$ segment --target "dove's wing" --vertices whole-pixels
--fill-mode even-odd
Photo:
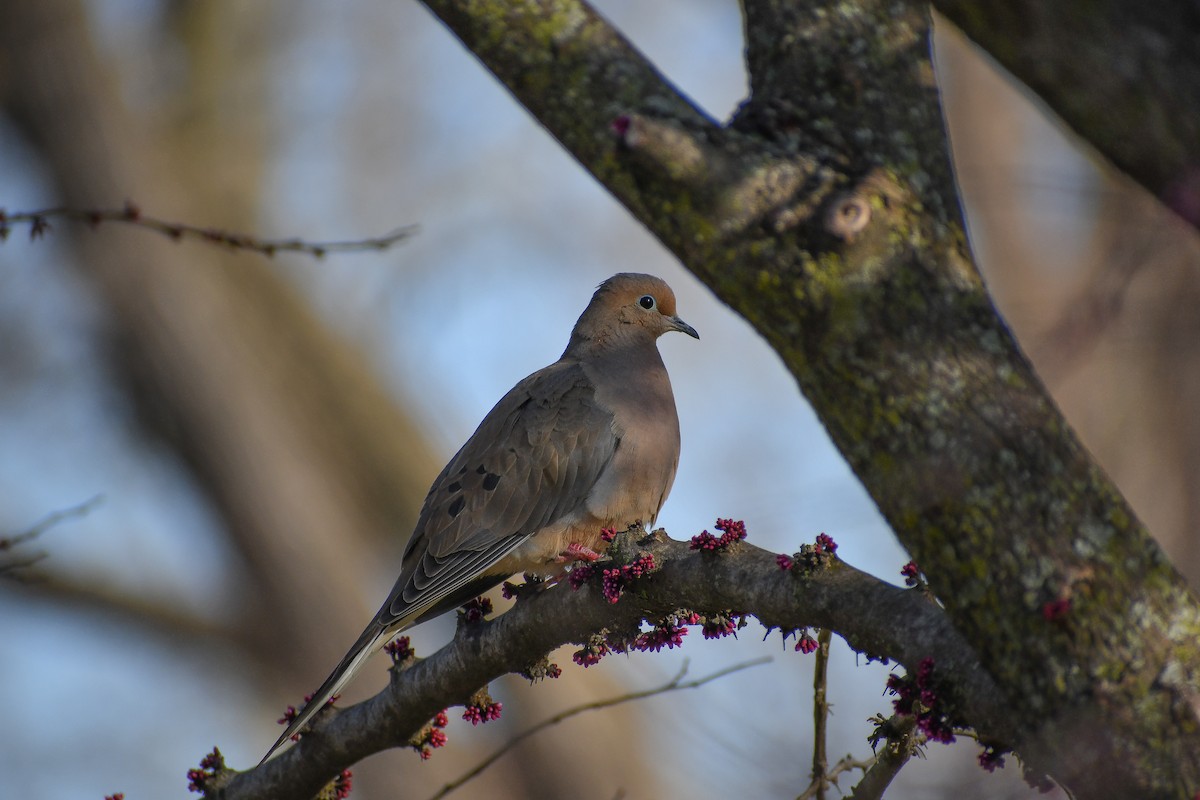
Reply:
[[[347,682],[379,645],[413,623],[454,608],[508,577],[492,571],[500,560],[541,530],[568,521],[585,512],[587,498],[620,446],[612,412],[596,400],[596,388],[578,361],[564,359],[528,376],[503,397],[434,482],[403,557],[401,573],[388,599],[335,670],[301,710],[263,760],[303,726]]]

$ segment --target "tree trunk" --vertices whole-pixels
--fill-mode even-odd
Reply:
[[[426,0],[428,5],[565,147],[701,279],[756,327],[780,354],[838,445],[1007,697],[1021,733],[1016,745],[1027,765],[1057,778],[1082,797],[1181,797],[1200,784],[1200,718],[1196,704],[1200,612],[1186,585],[1069,429],[992,305],[967,248],[929,54],[929,11],[917,3],[744,1],[752,94],[727,128],[703,117],[590,8],[567,0],[509,3]]]

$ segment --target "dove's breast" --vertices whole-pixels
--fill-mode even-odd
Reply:
[[[612,410],[614,431],[618,444],[610,462],[587,497],[585,506],[592,516],[609,520],[620,530],[636,522],[650,526],[657,517],[674,481],[680,453],[680,431],[675,403],[669,379],[656,347],[651,347],[645,357],[630,361],[617,381],[598,382],[597,401]]]

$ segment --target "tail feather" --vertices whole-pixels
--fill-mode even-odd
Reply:
[[[388,639],[407,626],[403,624],[381,624],[377,617],[363,632],[353,646],[287,727],[283,733],[262,759],[260,765],[266,761],[295,734],[308,724],[333,696],[339,693],[371,655]]]
[[[388,639],[417,623],[439,615],[486,591],[503,581],[504,575],[480,574],[488,565],[493,564],[526,540],[528,535],[508,537],[482,554],[473,551],[465,552],[454,560],[454,568],[444,571],[435,582],[420,592],[418,597],[410,601],[402,602],[403,590],[411,584],[410,576],[402,573],[391,593],[373,619],[338,665],[293,720],[259,763],[264,763],[295,734],[308,724],[332,696],[340,692],[369,657]]]

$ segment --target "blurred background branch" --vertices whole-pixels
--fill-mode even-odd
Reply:
[[[0,208],[0,242],[11,234],[12,225],[28,225],[31,240],[39,239],[51,230],[51,219],[84,223],[93,228],[105,223],[120,223],[154,232],[174,241],[193,239],[222,246],[232,250],[248,251],[271,257],[279,253],[295,253],[320,258],[331,253],[344,253],[385,250],[416,233],[415,226],[400,228],[379,237],[322,242],[309,241],[297,238],[279,239],[264,239],[255,235],[164,220],[144,214],[136,204],[128,201],[122,209],[104,209],[52,208],[33,211],[7,211]]]
[[[10,578],[24,579],[29,568],[47,556],[44,551],[29,552],[29,544],[52,528],[66,521],[86,515],[103,500],[99,495],[72,507],[53,512],[26,529],[13,534],[0,536],[0,578]]]

